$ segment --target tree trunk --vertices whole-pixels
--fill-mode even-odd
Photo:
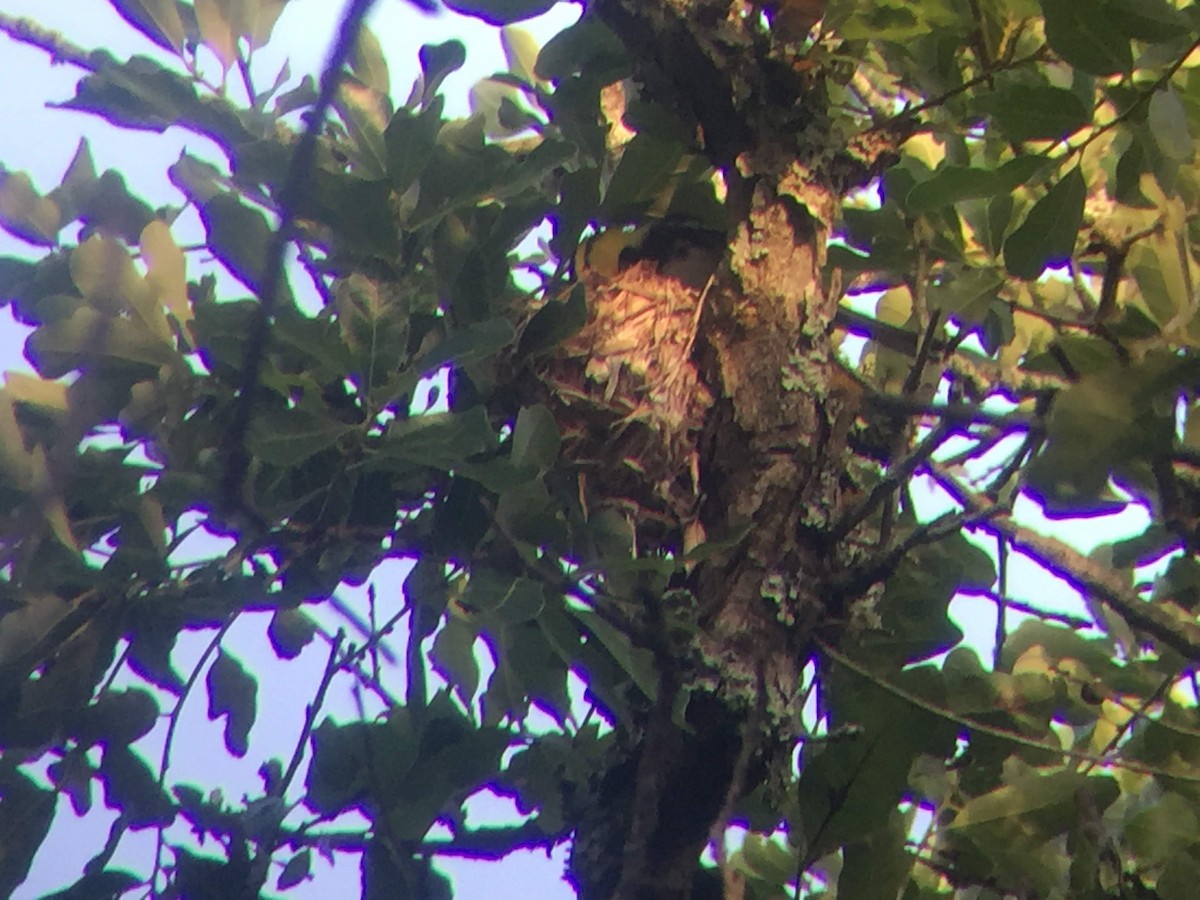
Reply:
[[[609,765],[580,810],[570,874],[583,900],[720,896],[721,886],[698,874],[700,855],[754,788],[789,781],[801,713],[803,672],[815,628],[835,633],[851,614],[830,585],[852,564],[849,541],[833,539],[831,528],[855,493],[846,438],[859,410],[860,389],[836,361],[829,334],[840,290],[821,281],[825,247],[841,190],[870,178],[878,152],[855,157],[800,143],[806,126],[821,119],[821,92],[725,2],[607,0],[591,8],[645,64],[635,77],[655,99],[695,125],[705,151],[727,179],[730,222],[729,248],[709,282],[689,285],[643,263],[614,286],[590,285],[590,321],[567,355],[613,360],[615,335],[631,322],[628,295],[690,298],[654,307],[658,318],[692,322],[691,334],[673,342],[674,362],[652,356],[633,366],[636,384],[607,388],[609,403],[629,391],[628,407],[643,406],[637,427],[642,483],[634,487],[608,470],[589,481],[589,503],[596,507],[634,496],[639,509],[638,550],[678,550],[703,538],[725,548],[699,562],[664,596],[645,596],[631,639],[654,653],[659,679],[657,698],[621,728]],[[692,406],[657,390],[660,380],[691,386]],[[776,103],[780,89],[794,92],[796,104]],[[621,427],[624,454],[634,438]]]

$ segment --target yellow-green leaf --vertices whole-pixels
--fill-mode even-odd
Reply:
[[[95,235],[71,253],[70,268],[72,279],[82,295],[97,309],[114,315],[131,310],[145,323],[151,333],[168,343],[172,342],[173,337],[155,289],[137,271],[125,247],[113,238]]]
[[[34,187],[30,178],[25,172],[6,172],[0,166],[0,226],[14,235],[36,245],[51,246],[56,243],[56,236],[61,224],[61,210],[51,199],[41,196]]]
[[[534,70],[540,49],[536,40],[526,29],[514,26],[508,26],[502,29],[500,37],[509,70],[515,75],[532,84],[537,82],[538,78]]]
[[[0,395],[6,395],[16,402],[26,403],[37,407],[43,411],[55,413],[65,413],[68,407],[67,386],[59,381],[50,381],[28,374],[8,371],[5,375],[5,385]]]
[[[158,302],[166,307],[181,325],[185,326],[192,320],[193,312],[187,295],[186,272],[186,260],[183,252],[174,241],[169,228],[163,221],[156,219],[146,226],[141,235],[141,250],[148,269],[146,279],[154,291]]]
[[[194,7],[203,43],[212,51],[227,72],[237,61],[237,35],[234,24],[227,16],[222,4],[215,0],[195,0]]]
[[[364,27],[360,30],[349,61],[351,72],[366,86],[386,96],[390,89],[390,78],[388,65],[379,40],[369,28]]]

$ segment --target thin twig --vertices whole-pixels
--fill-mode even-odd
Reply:
[[[164,791],[167,772],[169,768],[174,736],[183,707],[211,656],[217,651],[224,637],[236,619],[238,614],[233,614],[227,618],[205,648],[200,658],[190,672],[174,707],[168,716],[168,726],[160,759],[160,765],[157,782],[159,791]],[[155,855],[153,869],[148,882],[152,893],[155,893],[157,879],[162,869],[162,855],[165,839],[165,825],[160,823],[157,827]]]
[[[990,518],[991,526],[1006,533],[1013,546],[1031,557],[1049,571],[1056,573],[1082,593],[1090,593],[1107,603],[1133,627],[1139,629],[1192,661],[1200,660],[1200,627],[1194,622],[1173,616],[1165,609],[1145,601],[1129,586],[1125,577],[1108,567],[1089,558],[1064,542],[1041,534],[1016,522],[1008,510],[997,510]],[[934,463],[928,469],[942,488],[967,511],[979,512],[996,508],[961,483],[943,468]]]
[[[864,521],[883,503],[890,498],[900,484],[908,480],[921,465],[928,461],[945,440],[954,432],[946,422],[941,422],[904,458],[889,468],[886,475],[856,507],[852,509],[830,529],[829,540],[839,542]]]
[[[1090,619],[1054,611],[1046,610],[1031,604],[991,590],[982,590],[971,588],[964,588],[959,593],[964,596],[974,596],[986,598],[998,604],[1002,604],[1010,610],[1022,613],[1047,621],[1057,622],[1077,630],[1088,629],[1094,627],[1094,623]]]
[[[1200,784],[1200,776],[1187,775],[1134,761],[1102,757],[1043,741],[1006,729],[990,725],[933,703],[881,677],[862,664],[843,654],[819,638],[814,638],[815,643],[828,658],[885,691],[917,708],[973,731],[1017,745],[1039,750],[1058,756],[1096,765],[1109,766],[1140,774],[1171,778],[1190,783]]]
[[[1177,676],[1173,674],[1165,677],[1151,694],[1144,699],[1136,710],[1126,710],[1131,713],[1126,720],[1117,730],[1101,752],[1101,757],[1106,757],[1116,750],[1122,739],[1137,722],[1144,718],[1151,707],[1162,700],[1170,686],[1175,682]],[[1085,775],[1095,768],[1095,762],[1089,762],[1084,764],[1082,771]]]
[[[997,542],[996,557],[997,571],[996,622],[994,636],[993,667],[994,671],[1000,671],[1005,641],[1008,633],[1007,611],[1009,607],[1008,594],[1008,574],[1009,554],[1008,539],[1001,533],[997,532],[995,536]]]
[[[276,797],[284,798],[288,787],[298,771],[314,727],[316,718],[322,708],[333,677],[341,666],[338,658],[345,635],[340,629],[331,643],[330,652],[323,674],[312,703],[307,704],[304,724],[288,766],[270,794]]]

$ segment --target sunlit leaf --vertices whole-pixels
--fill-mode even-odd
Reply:
[[[388,66],[380,41],[370,29],[364,27],[359,33],[349,60],[350,69],[362,84],[368,88],[386,96],[390,89],[390,78]]]
[[[205,46],[216,56],[226,72],[236,64],[238,55],[236,23],[231,20],[223,3],[218,0],[194,0],[194,6],[201,37]]]

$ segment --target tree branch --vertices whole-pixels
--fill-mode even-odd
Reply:
[[[1139,629],[1193,662],[1200,660],[1200,625],[1173,615],[1167,610],[1143,600],[1116,571],[1089,558],[1064,542],[1038,533],[1014,521],[1011,512],[997,510],[989,519],[989,525],[1009,537],[1014,547],[1021,550],[1049,570],[1059,575],[1081,592],[1091,594],[1109,605],[1133,627]],[[994,507],[962,484],[937,464],[932,464],[929,469],[937,481],[967,512],[980,512]]]
[[[1117,758],[1101,757],[1030,737],[1011,730],[990,725],[933,703],[887,680],[864,665],[840,652],[819,638],[813,640],[823,655],[883,690],[919,709],[945,719],[977,733],[987,735],[1013,744],[1043,751],[1058,757],[1065,757],[1088,764],[1115,767],[1139,774],[1166,777],[1200,785],[1200,777],[1170,771],[1138,762]]]
[[[342,70],[352,52],[366,15],[375,0],[353,0],[343,14],[336,40],[323,70],[319,94],[290,160],[286,177],[279,195],[279,224],[272,237],[257,292],[259,303],[252,321],[243,360],[241,381],[226,439],[227,454],[222,475],[221,495],[228,508],[246,510],[241,495],[250,460],[246,439],[253,412],[258,383],[279,291],[283,284],[286,249],[294,237],[296,208],[303,192],[307,189],[310,173],[316,159],[317,139],[342,77]],[[419,0],[427,6],[428,0]]]

